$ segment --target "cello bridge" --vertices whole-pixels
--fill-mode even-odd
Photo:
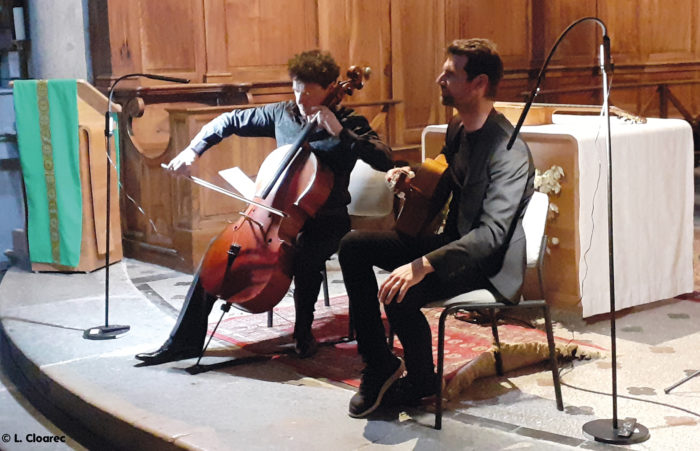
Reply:
[[[245,218],[245,219],[258,226],[263,234],[264,232],[264,226],[258,221],[253,218],[249,215],[244,212],[239,212],[239,214]]]

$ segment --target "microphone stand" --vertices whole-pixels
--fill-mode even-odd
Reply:
[[[113,93],[118,83],[124,79],[136,77],[143,77],[158,80],[179,83],[188,83],[191,81],[187,79],[142,73],[130,73],[122,76],[116,79],[109,90],[108,97],[108,107],[105,116],[105,136],[106,148],[107,170],[106,223],[105,281],[105,324],[102,326],[96,326],[85,330],[82,338],[94,340],[112,339],[130,330],[130,326],[126,325],[109,325],[109,300],[110,250],[110,230],[111,222],[110,218],[111,204],[111,176],[112,162],[110,154],[111,152],[111,137],[113,134],[113,123],[111,107],[112,103]]]
[[[610,47],[610,41],[605,24],[599,19],[595,17],[584,17],[574,22],[559,36],[539,73],[536,85],[520,117],[508,144],[507,149],[511,148],[535,97],[538,93],[540,84],[544,76],[545,70],[558,46],[566,34],[577,25],[582,22],[591,20],[596,22],[602,28],[603,38],[600,55],[600,68],[602,76],[603,102],[603,110],[607,127],[606,143],[607,147],[608,171],[607,181],[609,265],[609,288],[610,292],[612,380],[612,401],[613,419],[606,419],[592,420],[583,425],[583,432],[593,437],[596,441],[615,444],[631,444],[643,442],[649,438],[649,432],[646,427],[636,422],[635,418],[628,417],[619,423],[617,412],[617,379],[615,305],[613,236],[612,183],[612,152],[608,81],[607,72],[612,70]]]

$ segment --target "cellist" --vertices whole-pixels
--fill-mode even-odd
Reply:
[[[347,108],[339,107],[334,111],[322,104],[339,77],[339,67],[329,53],[311,49],[296,55],[288,61],[288,70],[292,83],[295,99],[248,109],[237,109],[219,116],[204,126],[185,149],[169,162],[166,169],[185,174],[202,154],[225,138],[234,134],[245,137],[274,137],[279,146],[291,143],[297,138],[306,122],[315,121],[318,125],[307,141],[316,157],[333,172],[334,182],[328,199],[315,216],[307,220],[296,239],[293,265],[294,299],[296,319],[294,328],[295,352],[301,358],[310,357],[316,352],[318,344],[311,331],[315,306],[322,281],[321,271],[327,259],[337,250],[340,240],[351,228],[347,207],[350,201],[348,187],[350,175],[358,157],[377,170],[386,171],[394,166],[390,156],[390,148],[380,140],[364,117]],[[216,298],[205,291],[199,279],[199,270],[195,275],[176,323],[165,343],[155,352],[136,354],[136,358],[150,365],[199,356],[206,336],[207,320]]]

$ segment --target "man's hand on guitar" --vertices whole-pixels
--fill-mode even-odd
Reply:
[[[396,193],[405,190],[405,182],[416,176],[415,173],[411,170],[410,166],[399,167],[390,169],[386,174],[385,179],[387,186]]]
[[[194,152],[191,148],[187,147],[182,151],[166,165],[163,165],[164,168],[182,175],[189,175],[190,167],[198,157],[197,153]]]
[[[422,257],[395,269],[382,284],[379,289],[378,295],[379,303],[388,304],[394,301],[398,303],[402,302],[408,290],[413,286],[421,282],[426,275],[434,271],[434,269],[426,257]]]

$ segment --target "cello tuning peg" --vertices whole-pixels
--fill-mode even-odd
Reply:
[[[366,66],[362,67],[353,65],[348,68],[346,75],[353,80],[359,80],[368,79],[370,76],[372,71],[370,67]]]

